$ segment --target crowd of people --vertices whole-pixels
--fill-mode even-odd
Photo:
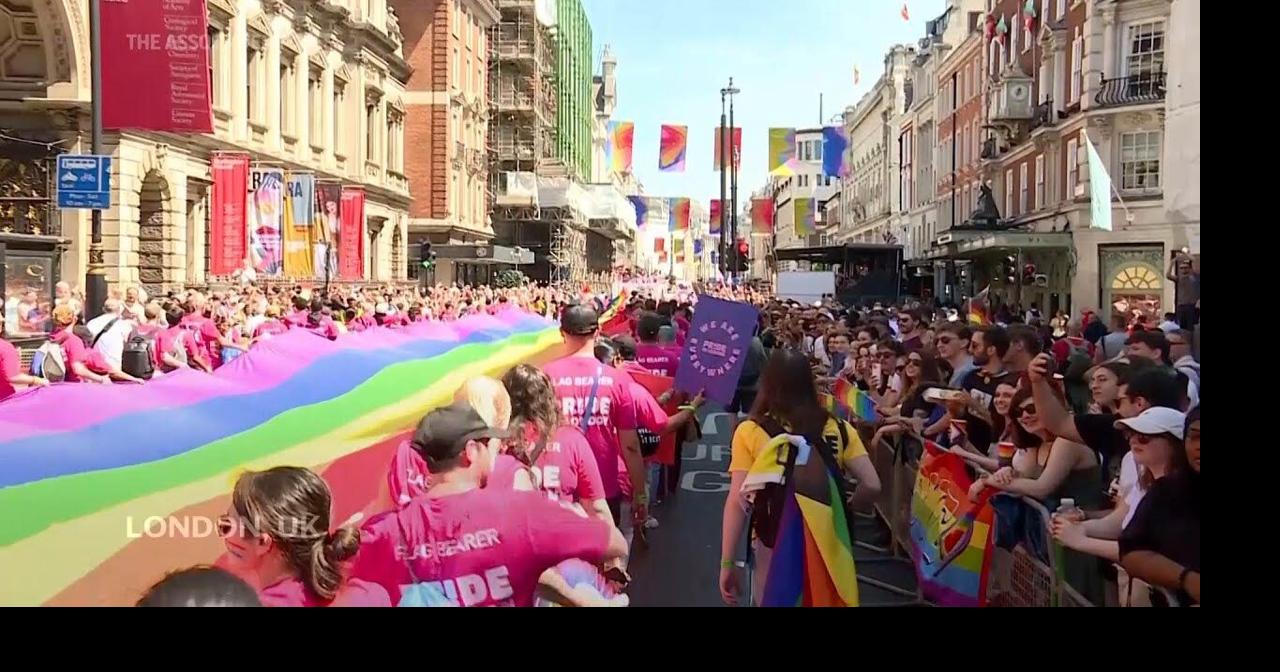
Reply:
[[[651,391],[644,377],[673,378],[695,309],[691,286],[624,293],[627,329],[605,337],[599,327],[614,297],[577,288],[527,285],[503,289],[484,287],[239,288],[149,298],[137,287],[107,299],[103,314],[85,321],[83,301],[61,285],[49,315],[19,314],[24,325],[44,328],[60,353],[43,352],[44,370],[18,370],[0,338],[1,386],[47,386],[42,372],[61,369],[63,382],[139,383],[184,367],[212,371],[284,331],[302,329],[330,339],[379,325],[395,329],[422,320],[448,320],[515,307],[557,319],[568,354],[543,366],[518,365],[501,379],[475,378],[460,389],[453,404],[428,413],[389,465],[381,501],[350,522],[330,521],[331,497],[324,480],[304,468],[282,467],[240,476],[220,528],[228,550],[223,565],[176,572],[151,590],[139,604],[259,604],[267,606],[625,605],[626,557],[659,524],[651,508],[673,494],[680,470],[679,444],[696,436],[701,395]],[[811,305],[779,300],[748,287],[710,284],[698,292],[757,305],[761,314],[734,394],[731,481],[724,512],[719,589],[726,603],[741,600],[740,539],[749,527],[756,583],[768,573],[772,523],[744,487],[746,473],[781,433],[802,435],[831,450],[853,511],[873,503],[882,488],[868,453],[928,438],[972,464],[974,500],[991,490],[998,515],[997,544],[1023,544],[1043,556],[1056,551],[1066,581],[1096,604],[1104,604],[1108,572],[1114,572],[1123,604],[1199,603],[1199,332],[1170,318],[1156,327],[1117,318],[1108,330],[1093,313],[1065,321],[1014,308],[996,311],[1006,323],[973,325],[955,311],[910,305],[845,307],[830,297]],[[875,403],[876,415],[850,423],[832,417],[818,399],[842,378],[861,389]],[[1056,512],[1046,534],[1029,501]]]

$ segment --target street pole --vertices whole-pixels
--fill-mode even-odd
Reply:
[[[722,111],[720,122],[719,146],[721,159],[720,174],[720,233],[718,243],[719,252],[718,267],[722,274],[722,278],[727,278],[728,265],[726,239],[725,239],[728,221],[726,191],[726,175],[723,164],[724,159],[727,155],[726,128],[726,98],[728,94],[728,89],[721,89]]]
[[[733,78],[730,76],[728,89],[729,99],[729,143],[731,148],[729,158],[730,181],[731,187],[731,202],[730,217],[731,227],[729,244],[734,246],[735,262],[737,261],[738,230],[737,225],[738,218],[737,197],[737,177],[738,149],[733,145],[732,138],[734,131],[734,95],[741,92],[733,86]],[[734,267],[730,269],[729,277],[732,285],[736,278],[736,262]]]
[[[85,310],[86,320],[102,314],[107,294],[107,288],[102,237],[102,211],[94,208],[91,212],[91,237],[85,284],[86,300]],[[89,0],[91,80],[91,153],[100,156],[103,150],[101,46],[100,0]]]

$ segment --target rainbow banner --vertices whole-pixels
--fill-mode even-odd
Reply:
[[[756,198],[751,200],[750,220],[752,233],[774,234],[775,218],[775,204],[772,198]]]
[[[635,210],[636,216],[637,227],[642,228],[646,225],[648,212],[649,208],[647,199],[643,196],[632,195],[627,197]]]
[[[719,235],[722,227],[722,201],[719,199],[711,199],[709,211],[709,233]]]
[[[680,198],[668,198],[669,212],[669,231],[685,231],[690,228],[691,208],[691,199],[686,197]]]
[[[769,128],[768,133],[768,169],[771,174],[783,177],[787,177],[795,174],[795,168],[799,166],[795,156],[795,128]]]
[[[816,199],[812,198],[798,198],[794,200],[794,234],[798,237],[806,236],[816,232]]]
[[[919,585],[925,598],[940,606],[986,606],[989,575],[994,537],[993,530],[994,512],[988,501],[994,489],[987,488],[977,502],[970,502],[968,494],[971,483],[963,459],[926,440],[912,499],[910,529],[911,550]]]
[[[967,322],[972,326],[990,326],[992,322],[988,299],[990,286],[989,285],[980,292],[966,302],[967,308]]]
[[[561,338],[551,321],[514,310],[494,316],[476,316],[453,323],[419,323],[403,330],[372,329],[330,341],[300,329],[264,342],[211,375],[192,371],[174,373],[141,386],[65,384],[27,391],[0,404],[0,559],[6,579],[0,585],[0,605],[129,605],[169,571],[218,560],[225,550],[215,522],[227,510],[230,490],[239,472],[283,465],[304,466],[324,475],[334,493],[334,525],[381,504],[388,465],[396,447],[429,409],[448,403],[465,379],[480,374],[498,375],[519,362],[546,362],[561,353]]]
[[[823,175],[829,177],[845,178],[852,173],[847,150],[849,146],[849,137],[846,129],[842,126],[823,127]]]
[[[634,123],[627,121],[611,121],[608,125],[605,150],[607,162],[612,172],[622,174],[631,172],[633,163]]]
[[[767,607],[857,607],[859,602],[856,568],[853,553],[852,521],[846,512],[834,457],[824,450],[815,450],[806,443],[784,434],[767,443],[749,469],[741,489],[753,497],[767,494],[766,485],[775,484],[783,488],[782,508],[760,605]],[[790,451],[797,451],[792,472],[787,476],[784,466]]]
[[[684,172],[685,168],[688,136],[688,127],[683,125],[673,125],[665,124],[661,126],[659,161],[659,171],[664,172]]]

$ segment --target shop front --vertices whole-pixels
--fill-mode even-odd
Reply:
[[[989,288],[989,300],[994,312],[1002,305],[1020,306],[1025,310],[1034,304],[1046,317],[1059,310],[1071,312],[1071,283],[1074,265],[1071,234],[1066,232],[1034,233],[1011,231],[966,231],[954,230],[939,235],[925,255],[934,262],[935,292],[941,302],[959,305],[985,288]]]
[[[1099,246],[1098,250],[1102,281],[1100,285],[1100,304],[1105,312],[1113,317],[1122,315],[1130,322],[1142,317],[1149,324],[1159,324],[1162,313],[1174,310],[1171,306],[1163,305],[1166,259],[1163,245],[1154,244],[1150,245],[1123,245]]]

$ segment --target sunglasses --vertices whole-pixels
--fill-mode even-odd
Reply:
[[[939,344],[949,344],[957,341],[961,339],[950,337],[937,337],[935,341]]]
[[[1171,434],[1164,433],[1156,435],[1152,435],[1142,434],[1135,431],[1127,431],[1125,437],[1127,442],[1135,440],[1140,445],[1148,445],[1154,440],[1158,438],[1165,437],[1173,438]]]
[[[922,365],[922,360],[917,358],[911,358],[906,361],[905,366],[916,366],[918,367]]]
[[[1020,417],[1025,414],[1036,414],[1036,406],[1033,404],[1023,405],[1012,410],[1015,418]]]

